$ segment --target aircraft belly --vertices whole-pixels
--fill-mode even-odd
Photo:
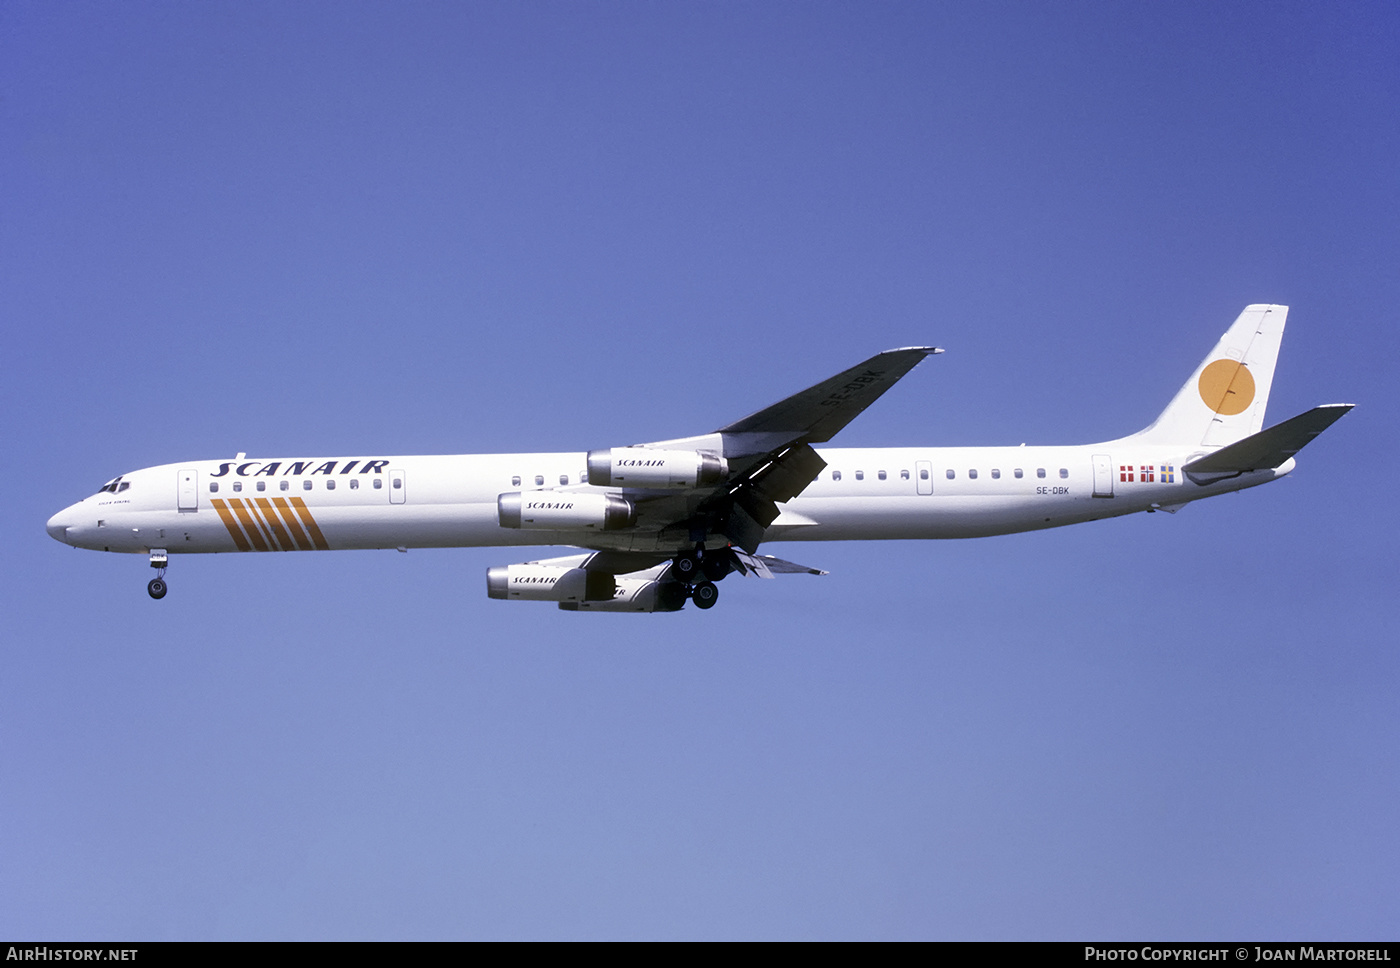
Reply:
[[[361,506],[321,506],[284,502],[263,507],[242,500],[237,506],[226,500],[216,507],[203,507],[197,512],[131,512],[105,520],[103,528],[70,529],[71,543],[90,548],[137,553],[163,546],[170,554],[405,548],[495,546],[541,544],[559,536],[503,529],[498,523],[496,504],[458,504]]]
[[[1052,497],[955,495],[937,496],[906,496],[807,498],[795,503],[797,512],[817,522],[813,525],[782,529],[767,540],[786,541],[941,539],[981,537],[1049,527],[1084,519],[1083,509],[1067,500]]]
[[[316,516],[329,547],[333,549],[464,547],[530,544],[540,541],[528,533],[500,527],[496,503],[492,503],[394,505],[374,508],[332,507],[316,509]]]

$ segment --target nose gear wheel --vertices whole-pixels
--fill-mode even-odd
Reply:
[[[152,599],[159,600],[166,596],[168,587],[164,579],[167,562],[167,555],[165,549],[151,549],[150,556],[150,567],[157,569],[157,576],[148,583],[147,590]]]

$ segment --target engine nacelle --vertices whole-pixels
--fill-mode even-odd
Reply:
[[[689,488],[718,484],[728,476],[727,460],[712,454],[690,451],[628,447],[589,451],[587,456],[588,482],[598,486],[622,486],[642,488]]]
[[[561,601],[558,608],[573,611],[632,612],[670,612],[682,609],[687,599],[685,587],[678,582],[621,576],[617,576],[614,594],[609,600],[581,600]]]
[[[614,597],[617,587],[614,575],[600,571],[588,571],[581,568],[538,563],[525,563],[487,569],[488,598],[535,601],[551,601],[563,603],[592,602],[608,602]]]
[[[502,527],[529,530],[576,530],[609,531],[630,527],[635,524],[637,512],[632,502],[614,495],[541,491],[502,493],[498,498],[498,521]]]

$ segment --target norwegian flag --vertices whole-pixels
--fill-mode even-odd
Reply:
[[[1140,468],[1140,480],[1144,483],[1154,483],[1154,465],[1142,465]]]

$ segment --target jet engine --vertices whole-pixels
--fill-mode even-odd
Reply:
[[[588,571],[582,568],[544,563],[532,562],[490,568],[487,575],[488,597],[495,599],[511,599],[533,601],[575,602],[584,601],[611,601],[617,588],[614,575],[601,571]]]
[[[626,528],[635,524],[637,511],[632,501],[613,495],[541,491],[502,493],[498,498],[498,519],[501,526],[514,529],[563,531],[576,530],[609,531]]]
[[[642,488],[691,488],[718,484],[728,476],[728,466],[724,458],[708,453],[689,451],[629,447],[590,451],[587,455],[588,483],[597,486],[622,486]]]
[[[617,587],[612,598],[608,600],[592,600],[560,601],[559,609],[573,611],[636,612],[669,612],[682,610],[688,597],[684,585],[677,582],[625,576],[616,576]]]
[[[670,568],[667,563],[627,575],[615,575],[607,571],[582,567],[594,556],[582,555],[489,568],[487,574],[488,597],[495,599],[558,602],[560,609],[619,612],[664,612],[680,610],[687,600],[686,587],[678,582],[659,579]]]

